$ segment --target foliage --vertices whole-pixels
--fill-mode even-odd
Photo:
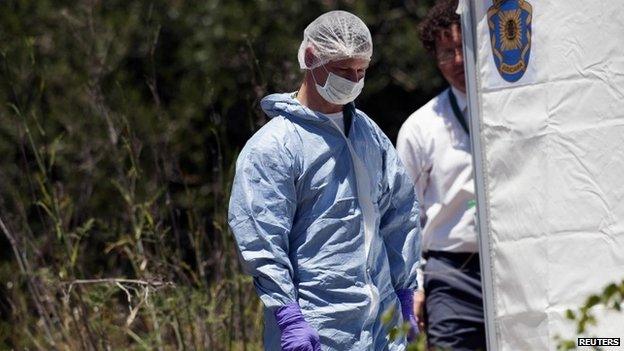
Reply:
[[[599,305],[618,312],[622,312],[622,303],[624,303],[624,279],[619,283],[612,283],[607,285],[600,294],[594,294],[587,297],[583,305],[576,312],[570,309],[566,310],[566,318],[574,322],[576,326],[576,331],[577,335],[585,335],[589,326],[596,326],[597,320],[591,309]],[[575,340],[564,339],[557,335],[556,340],[558,343],[558,350],[571,350],[576,349],[576,344]]]
[[[403,325],[397,327],[397,326],[391,328],[388,334],[389,340],[395,340],[403,337],[407,338],[410,332],[410,323],[403,323]],[[422,351],[427,349],[425,333],[419,332],[415,340],[409,342],[407,347],[407,351]],[[386,326],[390,325],[398,312],[398,310],[393,307],[390,307],[382,314],[381,319],[382,324]]]
[[[250,279],[242,273],[227,222],[227,203],[236,155],[250,135],[266,121],[258,106],[261,98],[270,92],[295,90],[301,78],[295,57],[304,26],[324,11],[341,8],[359,14],[371,27],[376,51],[359,105],[394,139],[403,119],[442,88],[442,81],[417,40],[415,28],[431,1],[256,1],[110,0],[9,0],[0,2],[0,171],[0,315],[0,348],[31,349],[167,349],[253,350],[261,347],[262,309]]]

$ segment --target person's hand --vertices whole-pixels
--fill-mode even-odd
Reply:
[[[419,290],[414,293],[414,302],[413,304],[414,314],[417,318],[418,322],[418,327],[420,332],[424,332],[425,330],[424,312],[425,304],[425,294],[423,290]]]
[[[414,291],[411,289],[401,289],[396,291],[398,297],[401,305],[401,309],[403,317],[404,323],[407,323],[409,325],[409,329],[407,337],[408,342],[412,342],[415,341],[419,333],[418,320],[414,313]]]
[[[318,334],[305,320],[299,306],[295,302],[276,309],[275,316],[281,332],[281,347],[283,351],[321,351],[320,344],[320,339]]]

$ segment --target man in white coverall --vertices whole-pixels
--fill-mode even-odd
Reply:
[[[420,38],[424,46],[435,58],[439,69],[450,86],[409,117],[400,129],[397,145],[399,155],[413,179],[420,203],[423,228],[423,257],[426,261],[418,277],[425,277],[415,298],[415,309],[426,332],[429,347],[456,350],[485,350],[485,333],[478,249],[475,225],[475,206],[471,151],[467,115],[467,107],[459,16],[455,12],[458,0],[442,0],[437,2],[420,25]]]
[[[371,35],[365,24],[355,15],[342,11],[332,11],[319,17],[306,28],[299,53],[299,63],[305,71],[304,81],[297,92],[269,95],[262,100],[262,108],[271,120],[250,139],[238,158],[229,209],[229,223],[235,237],[245,271],[253,276],[256,289],[265,307],[265,349],[291,351],[406,350],[406,337],[390,338],[390,330],[407,322],[412,327],[412,337],[417,329],[412,307],[419,256],[420,232],[417,201],[413,186],[390,141],[370,118],[355,108],[353,101],[362,90],[372,51]],[[394,316],[384,322],[381,317],[386,310],[395,310]]]

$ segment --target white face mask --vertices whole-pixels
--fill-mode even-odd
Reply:
[[[364,77],[357,82],[353,82],[350,80],[339,76],[331,72],[328,72],[328,76],[325,85],[322,86],[317,83],[313,73],[312,74],[318,92],[327,102],[337,105],[344,105],[354,100],[362,91],[364,84]]]

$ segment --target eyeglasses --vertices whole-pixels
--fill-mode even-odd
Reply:
[[[436,58],[439,64],[445,64],[449,63],[455,59],[457,54],[461,56],[463,60],[463,54],[462,47],[460,46],[453,49],[448,49],[440,51],[436,53]]]

